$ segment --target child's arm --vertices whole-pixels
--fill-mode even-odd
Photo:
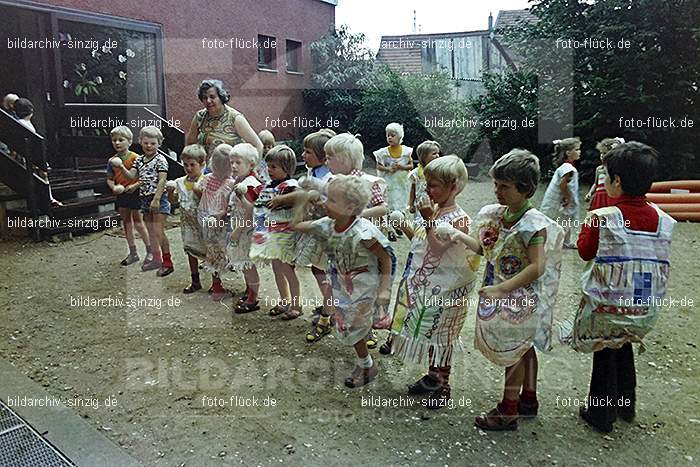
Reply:
[[[596,185],[595,180],[593,186],[592,184],[584,199],[587,201],[590,201],[595,190]]]
[[[409,198],[409,212],[414,213],[415,213],[415,209],[416,189],[416,185],[415,181],[412,181],[410,189]]]
[[[490,299],[497,299],[517,289],[533,282],[539,278],[544,273],[545,267],[545,263],[544,244],[546,240],[546,232],[543,228],[533,236],[533,240],[542,238],[527,246],[527,253],[530,264],[517,274],[509,279],[497,285],[483,287],[479,290],[479,294]]]
[[[303,190],[295,190],[293,192],[276,196],[267,203],[267,207],[270,209],[289,206],[293,206],[301,202],[305,199],[306,195]]]
[[[140,186],[141,181],[136,181],[136,182],[125,187],[125,192],[130,193],[136,191]]]
[[[175,203],[179,202],[179,191],[177,188],[177,181],[168,181],[165,186],[168,198],[171,203]]]
[[[365,209],[361,212],[360,217],[367,218],[376,218],[381,217],[387,214],[388,209],[385,203]]]
[[[441,231],[441,227],[436,227],[436,236],[440,239],[445,239],[457,243],[462,243],[467,246],[470,250],[479,255],[483,255],[482,247],[479,241],[466,233],[451,227],[445,231]]]
[[[399,211],[393,211],[390,216],[390,220],[392,223],[394,225],[406,235],[409,240],[412,240],[415,233],[413,228],[407,223],[404,215]],[[399,213],[396,215],[393,213]]]
[[[113,157],[110,161],[111,165],[116,168],[120,168],[126,176],[130,179],[134,179],[138,177],[138,170],[133,165],[131,169],[127,169],[123,164],[123,161],[118,157]]]
[[[167,172],[158,172],[158,181],[157,188],[152,201],[150,207],[151,212],[158,212],[160,205],[161,198],[165,187],[167,176]]]
[[[380,270],[379,291],[377,297],[377,304],[383,306],[389,304],[391,295],[391,258],[378,241],[374,240],[367,241],[363,240],[363,245],[372,253],[377,256]]]
[[[568,185],[574,173],[570,172],[563,176],[561,181],[559,185],[561,195],[564,206],[567,207],[571,204],[572,200],[572,194],[569,189]]]

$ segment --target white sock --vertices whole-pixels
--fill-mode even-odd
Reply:
[[[371,355],[368,354],[365,358],[362,358],[358,357],[357,360],[358,366],[365,369],[371,368],[373,365],[373,361]]]

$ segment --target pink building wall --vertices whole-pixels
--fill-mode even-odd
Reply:
[[[184,131],[188,129],[194,112],[203,107],[195,95],[200,81],[206,78],[220,78],[231,91],[232,98],[229,104],[244,114],[256,131],[263,129],[266,123],[279,118],[288,123],[287,128],[272,128],[273,133],[279,139],[292,137],[296,131],[302,134],[306,133],[305,129],[291,126],[293,116],[303,113],[302,90],[309,85],[311,66],[309,44],[324,35],[334,23],[335,14],[333,2],[318,0],[206,0],[202,2],[166,0],[152,3],[141,0],[53,0],[51,5],[162,24],[167,117],[179,120]],[[228,42],[232,37],[247,41],[256,40],[259,34],[276,37],[277,43],[277,72],[258,71],[258,50],[254,48],[207,48],[202,39],[217,39]],[[288,38],[302,43],[301,73],[289,73],[286,69],[285,42]]]

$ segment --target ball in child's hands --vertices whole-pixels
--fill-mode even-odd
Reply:
[[[435,233],[436,237],[443,240],[449,240],[451,237],[455,229],[451,225],[447,223],[441,223],[436,226]]]
[[[111,165],[115,167],[122,167],[123,165],[123,161],[118,157],[116,156],[110,159],[110,161]]]
[[[125,188],[123,185],[119,184],[118,184],[114,186],[113,191],[114,194],[121,194],[125,192]]]
[[[176,184],[177,185],[175,180],[168,180],[165,185],[166,189],[172,190],[176,188]]]

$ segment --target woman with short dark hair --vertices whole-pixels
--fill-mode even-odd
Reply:
[[[198,91],[198,98],[204,104],[205,108],[196,112],[186,137],[186,145],[197,144],[204,146],[207,152],[207,159],[216,146],[223,143],[234,145],[243,142],[247,142],[253,145],[261,156],[263,147],[259,138],[242,113],[227,105],[230,98],[230,93],[225,87],[222,81],[215,79],[206,79],[201,82]]]

